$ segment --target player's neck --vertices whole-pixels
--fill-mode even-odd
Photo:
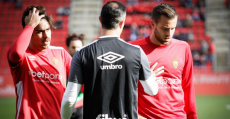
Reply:
[[[35,53],[37,53],[44,52],[46,49],[39,50],[34,47],[30,44],[29,47],[29,49]]]
[[[120,37],[120,32],[118,30],[114,30],[102,29],[101,32],[101,36],[115,36]]]

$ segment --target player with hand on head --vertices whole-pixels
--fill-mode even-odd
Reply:
[[[23,29],[21,33],[10,48],[8,52],[7,56],[14,82],[16,94],[16,119],[44,119],[42,118],[51,119],[60,119],[60,112],[62,97],[66,88],[66,83],[70,68],[70,64],[72,59],[68,52],[61,47],[50,46],[51,38],[51,29],[55,28],[52,18],[47,15],[44,6],[29,6],[23,13],[22,19],[22,23]]]
[[[176,27],[178,16],[176,11],[173,6],[163,3],[153,8],[151,17],[152,17],[151,23],[152,31],[151,35],[143,39],[131,42],[130,43],[135,45],[139,45],[143,50],[147,56],[151,66],[155,62],[159,62],[158,66],[164,66],[164,73],[160,74],[164,78],[157,81],[159,89],[158,94],[154,96],[148,95],[144,92],[142,85],[138,85],[138,111],[139,115],[149,119],[196,119],[197,117],[196,107],[195,94],[193,82],[193,62],[190,47],[186,42],[175,39],[172,38]]]
[[[139,79],[144,88],[145,92],[150,95],[157,95],[158,87],[156,83],[156,77],[163,72],[162,68],[158,68],[157,72],[151,72],[150,68],[149,63],[146,56],[140,47],[131,45],[120,39],[120,35],[123,29],[125,21],[126,13],[126,9],[124,5],[119,2],[115,1],[110,1],[105,4],[102,9],[100,14],[99,19],[102,25],[101,37],[96,40],[90,44],[80,49],[74,54],[73,59],[71,65],[70,75],[68,85],[63,97],[61,109],[61,119],[69,119],[71,115],[77,96],[80,90],[82,85],[84,84],[84,93],[83,118],[86,119],[117,118],[128,119],[138,119],[137,108],[137,89],[138,79]]]

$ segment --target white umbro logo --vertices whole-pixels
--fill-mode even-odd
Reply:
[[[120,60],[124,58],[125,56],[112,52],[108,52],[102,55],[97,57],[97,59],[101,60],[105,62],[110,63],[110,64]]]

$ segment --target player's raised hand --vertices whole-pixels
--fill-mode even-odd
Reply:
[[[35,6],[33,9],[34,10],[30,10],[29,15],[25,17],[25,24],[28,25],[32,26],[34,28],[38,25],[42,17],[46,17],[45,16],[44,14],[39,16],[39,10],[36,10]]]
[[[164,72],[163,68],[164,70],[164,66],[162,66],[156,69],[154,68],[157,66],[158,62],[156,62],[151,68],[153,78],[154,76],[156,81],[157,80],[164,78],[161,76],[159,77],[158,75],[162,74]],[[154,71],[154,69],[155,69],[155,70]]]

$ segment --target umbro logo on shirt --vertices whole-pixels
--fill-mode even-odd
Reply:
[[[112,52],[108,52],[104,54],[97,57],[97,59],[101,60],[105,62],[110,63],[110,65],[106,65],[100,66],[102,70],[107,69],[122,69],[122,65],[112,65],[112,63],[113,63],[120,60],[124,58],[125,56]]]
[[[125,56],[112,52],[108,52],[102,55],[97,57],[97,59],[101,60],[105,62],[110,63],[110,64],[120,60],[125,57]]]

